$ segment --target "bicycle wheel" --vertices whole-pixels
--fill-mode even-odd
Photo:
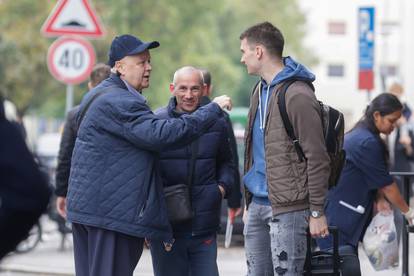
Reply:
[[[15,252],[18,253],[25,253],[30,251],[35,248],[40,241],[41,239],[42,232],[42,228],[39,222],[32,227],[32,228],[28,234],[27,238],[21,242],[19,244],[16,248]]]

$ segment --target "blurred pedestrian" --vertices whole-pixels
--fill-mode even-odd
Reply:
[[[228,135],[232,156],[232,163],[235,167],[233,171],[233,183],[232,192],[227,198],[228,213],[228,217],[233,225],[233,223],[235,218],[241,214],[241,199],[242,197],[241,192],[241,188],[239,166],[239,159],[237,149],[237,145],[231,120],[228,113],[224,112],[224,117],[226,122]],[[201,101],[201,106],[210,103],[211,101],[210,99],[213,93],[213,89],[212,78],[211,73],[206,69],[200,69],[203,75],[205,87]]]
[[[26,140],[27,135],[26,130],[24,124],[15,104],[11,101],[6,99],[3,99],[2,106],[6,119],[13,125],[17,128],[25,140]]]
[[[46,179],[39,169],[31,153],[27,147],[23,137],[20,131],[13,123],[6,119],[5,111],[3,107],[3,99],[0,99],[0,195],[0,259],[15,248],[19,242],[26,238],[31,228],[38,220],[41,215],[46,209],[49,200],[50,190]]]
[[[412,119],[411,119],[412,111],[408,104],[403,101],[404,90],[402,84],[395,82],[389,86],[389,93],[397,97],[403,105],[402,115],[398,121],[397,121],[395,130],[388,135],[386,139],[389,152],[389,159],[390,171],[399,172],[411,172],[413,167],[412,163],[414,156],[413,148],[414,146],[414,131]],[[394,210],[394,218],[397,231],[398,242],[400,240],[403,224],[403,216],[399,210]],[[404,184],[401,177],[396,177],[395,180],[401,192]]]
[[[132,275],[142,253],[144,237],[163,240],[168,244],[172,242],[171,228],[167,218],[158,169],[157,153],[189,143],[203,133],[222,116],[222,108],[231,108],[231,100],[225,96],[218,97],[211,103],[191,114],[172,119],[158,119],[151,111],[141,91],[148,87],[152,67],[150,62],[151,58],[149,50],[158,47],[159,43],[155,41],[146,43],[131,35],[122,35],[114,38],[109,51],[109,63],[112,72],[111,76],[87,93],[82,100],[77,119],[79,128],[73,153],[67,200],[67,219],[72,222],[76,276]]]
[[[66,199],[71,163],[72,154],[77,134],[78,127],[76,121],[76,117],[79,110],[79,105],[77,105],[68,112],[64,126],[58,156],[58,160],[56,172],[56,182],[55,195],[57,196],[56,201],[56,207],[59,214],[64,218],[66,218]],[[90,90],[109,77],[111,68],[107,65],[102,63],[99,63],[94,66],[90,75],[90,79],[88,83],[88,89]]]
[[[386,137],[387,147],[389,151],[389,165],[390,171],[395,172],[412,172],[412,163],[414,159],[414,135],[412,129],[408,128],[406,119],[402,116],[397,120],[395,126],[395,130],[393,131]],[[394,219],[397,232],[397,238],[399,242],[401,235],[403,227],[403,216],[399,210],[394,209]],[[403,191],[404,187],[404,183],[402,177],[396,175],[395,180],[400,191]],[[411,193],[411,186],[409,190]]]
[[[402,85],[398,82],[394,82],[390,85],[389,89],[389,93],[393,94],[395,96],[399,99],[403,106],[402,112],[402,116],[406,121],[410,121],[412,114],[412,110],[408,104],[404,101],[403,100],[404,93],[404,89]]]
[[[414,212],[403,199],[397,185],[389,173],[388,164],[388,152],[385,144],[379,135],[383,134],[388,135],[392,132],[397,121],[401,116],[403,107],[398,98],[393,95],[386,93],[375,97],[367,108],[364,115],[351,131],[345,135],[344,148],[346,152],[346,162],[339,180],[337,186],[330,190],[325,209],[329,225],[337,226],[339,230],[339,248],[340,254],[358,254],[358,246],[372,217],[373,204],[375,200],[379,212],[390,212],[391,208],[388,201],[398,208],[411,225],[413,221]],[[332,236],[318,240],[318,244],[323,251],[332,248]],[[354,262],[342,266],[353,271],[351,275],[360,275],[359,262]]]
[[[245,171],[244,180],[246,195],[245,228],[245,245],[249,276],[274,275],[303,275],[306,251],[306,230],[309,224],[311,236],[318,237],[328,235],[328,228],[323,210],[330,172],[329,161],[322,129],[320,107],[310,83],[314,81],[315,76],[303,66],[289,57],[283,57],[284,38],[280,30],[267,21],[250,27],[241,34],[241,62],[246,66],[248,74],[262,77],[252,93],[246,136]],[[284,126],[278,104],[277,95],[286,82],[295,80],[286,90],[286,109],[295,134],[307,162],[300,161],[299,154]]]
[[[193,214],[192,219],[172,224],[174,243],[170,251],[165,250],[161,240],[152,240],[150,245],[153,262],[153,268],[156,276],[188,276],[192,275],[203,276],[218,276],[217,260],[217,243],[216,234],[220,226],[220,210],[222,199],[231,194],[234,178],[234,168],[225,120],[223,116],[209,127],[207,131],[190,144],[171,150],[166,150],[160,153],[160,172],[164,187],[174,188],[176,184],[183,183],[189,186],[191,207]],[[174,75],[173,82],[169,85],[173,96],[166,107],[159,109],[156,113],[158,117],[164,119],[179,118],[185,114],[190,114],[196,111],[200,106],[200,102],[205,86],[202,73],[194,67],[186,66],[177,70]]]

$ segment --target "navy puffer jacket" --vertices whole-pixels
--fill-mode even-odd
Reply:
[[[138,237],[156,238],[166,240],[172,237],[171,228],[167,218],[161,180],[158,171],[157,153],[168,148],[179,147],[192,141],[208,129],[221,117],[222,112],[217,104],[212,104],[190,115],[182,116],[177,119],[165,120],[157,118],[146,104],[146,100],[141,94],[129,91],[122,80],[116,74],[110,77],[85,95],[80,107],[80,113],[94,94],[105,89],[104,93],[91,104],[80,125],[72,159],[72,163],[67,200],[68,219],[73,222],[111,230]]]
[[[226,192],[226,197],[230,194],[234,179],[234,169],[228,135],[226,129],[227,125],[223,117],[218,120],[198,139],[198,150],[196,158],[192,188],[192,205],[194,213],[194,217],[191,222],[181,224],[173,226],[175,236],[186,235],[190,234],[194,236],[208,234],[216,232],[219,228],[220,224],[220,213],[222,197],[218,184],[222,185]],[[169,186],[177,184],[187,184],[192,154],[192,146],[189,144],[180,148],[164,151],[160,153],[160,170],[164,186]],[[176,102],[175,97],[172,97],[168,106],[158,110],[154,113],[163,119],[172,118],[179,118],[185,115],[176,111]]]

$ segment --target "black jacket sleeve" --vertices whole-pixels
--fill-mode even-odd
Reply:
[[[227,199],[227,203],[229,208],[237,208],[241,207],[241,196],[242,198],[240,180],[239,164],[239,160],[238,156],[236,139],[234,133],[231,121],[227,113],[223,112],[225,115],[224,117],[226,122],[226,126],[231,152],[233,168],[233,185],[231,193]]]
[[[55,194],[58,196],[66,197],[68,189],[68,184],[70,172],[71,164],[72,153],[74,148],[77,134],[77,129],[76,116],[79,110],[79,107],[76,107],[71,110],[68,113],[61,139],[59,152],[58,155],[58,162],[56,172],[56,185]]]
[[[239,161],[237,147],[236,139],[234,133],[231,120],[228,114],[223,111],[224,118],[226,123],[227,136],[229,140],[229,142],[231,153],[231,162],[233,166],[233,179],[232,183],[231,192],[227,199],[227,204],[229,208],[237,208],[241,207],[241,200],[242,196],[241,191],[240,175],[239,168]],[[201,106],[206,105],[212,101],[207,97],[205,96],[201,98]]]

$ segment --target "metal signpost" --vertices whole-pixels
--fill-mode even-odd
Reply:
[[[358,88],[362,90],[367,90],[367,98],[369,103],[371,99],[371,91],[374,87],[374,73],[373,69],[374,63],[374,45],[375,39],[374,35],[375,23],[375,7],[360,7],[358,13],[359,54],[359,69]]]

